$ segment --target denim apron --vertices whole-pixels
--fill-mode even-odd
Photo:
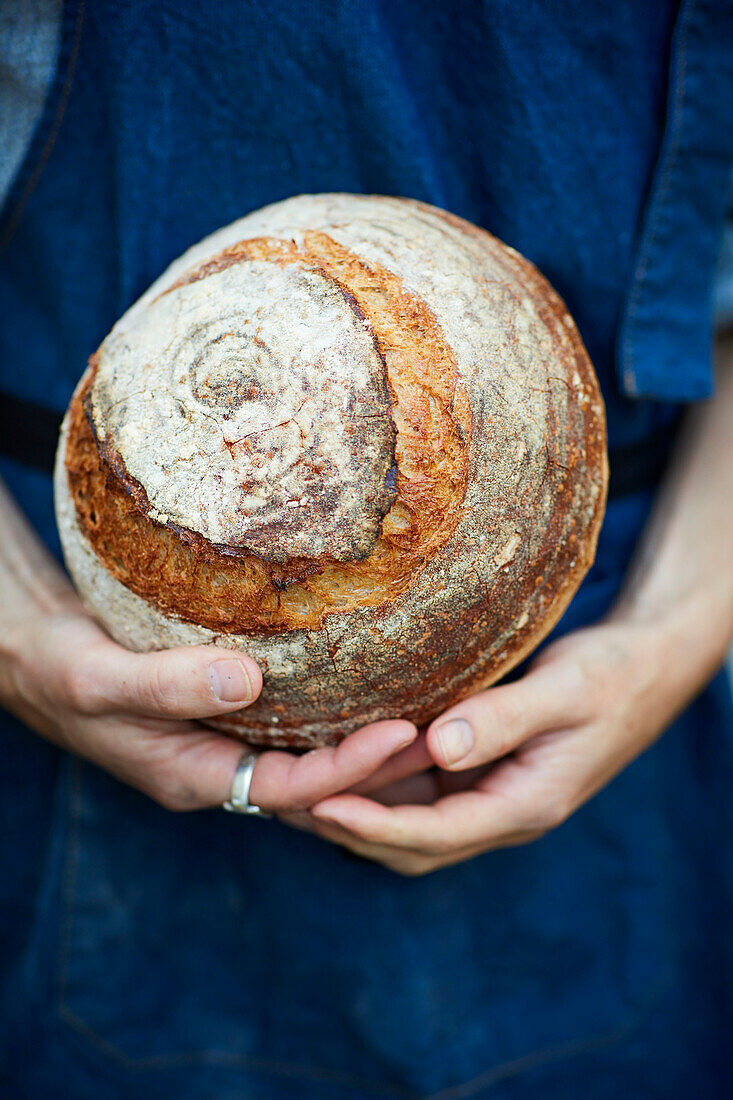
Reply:
[[[526,847],[491,853],[421,879],[406,879],[277,822],[235,819],[219,810],[173,816],[93,767],[59,752],[0,714],[0,934],[3,1097],[273,1100],[525,1098],[731,1096],[733,1072],[726,1047],[733,1001],[733,711],[728,683],[720,674],[662,738],[562,827]],[[239,215],[294,193],[333,190],[408,195],[437,204],[487,227],[536,262],[567,301],[594,361],[607,403],[614,487],[594,566],[555,634],[594,622],[611,606],[647,516],[683,404],[710,394],[710,292],[730,173],[730,4],[724,3],[551,0],[518,5],[507,0],[452,4],[438,0],[334,0],[196,3],[177,0],[70,0],[63,6],[55,81],[0,221],[0,384],[6,409],[34,408],[39,439],[26,455],[2,458],[0,470],[46,543],[58,554],[49,473],[33,467],[43,429],[64,407],[87,358],[125,308],[188,245]]]

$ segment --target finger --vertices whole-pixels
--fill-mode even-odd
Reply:
[[[471,788],[476,781],[486,773],[485,767],[475,769],[465,772],[444,772],[433,766],[430,770],[408,775],[393,782],[370,792],[371,798],[386,805],[413,804],[432,804],[444,795]],[[349,789],[349,793],[362,793],[368,782]]]
[[[491,849],[517,845],[536,838],[526,834],[509,834],[493,845],[484,843],[452,850],[440,855],[428,854],[411,849],[399,849],[391,846],[364,841],[340,827],[314,819],[308,815],[302,815],[310,818],[310,822],[303,822],[298,814],[299,821],[287,819],[287,823],[313,833],[322,839],[340,846],[365,859],[378,863],[399,874],[410,876],[422,875],[470,859]]]
[[[75,662],[71,680],[72,701],[84,713],[103,713],[111,711],[153,717],[195,719],[228,713],[249,705],[261,692],[262,676],[257,664],[247,656],[211,646],[189,646],[145,654],[132,653],[110,641],[86,649]]]
[[[404,875],[418,875],[465,861],[489,850],[527,843],[543,835],[541,830],[528,832],[524,830],[506,834],[492,842],[482,839],[480,843],[450,850],[440,855],[428,854],[412,849],[396,848],[392,845],[378,844],[364,840],[331,821],[316,818],[309,812],[278,815],[279,819],[297,829],[312,833],[329,842],[337,844],[362,857],[381,864],[389,869]],[[419,776],[414,779],[420,781],[425,777]]]
[[[317,824],[312,818],[308,811],[295,811],[291,812],[277,813],[277,819],[283,823],[298,830],[310,833],[315,834],[317,830]]]
[[[389,757],[403,749],[416,738],[417,730],[413,723],[401,720],[391,720],[366,726],[345,738],[338,746],[314,750],[300,757],[284,752],[265,752],[260,756],[254,769],[250,791],[252,801],[264,809],[281,812],[305,809],[325,798],[359,783],[382,766]]]
[[[498,843],[503,837],[523,830],[524,824],[521,803],[498,794],[474,788],[468,791],[445,796],[431,805],[408,805],[386,806],[369,799],[350,794],[338,795],[313,806],[311,812],[315,819],[338,825],[358,839],[371,843],[412,850],[429,855],[439,855],[476,845]]]
[[[437,800],[443,793],[440,786],[439,774],[434,767],[431,771],[405,777],[372,792],[371,798],[385,805],[414,804],[430,804]]]
[[[360,857],[379,864],[390,870],[400,874],[412,876],[424,873],[431,869],[432,858],[413,851],[367,842],[341,828],[316,820],[313,831],[322,839],[340,846]]]
[[[348,793],[332,797],[311,807],[311,815],[316,820],[339,826],[360,840],[429,855],[442,855],[474,847],[484,850],[531,839],[560,824],[572,811],[577,801],[573,799],[569,778],[555,773],[547,783],[547,761],[542,767],[510,757],[476,779],[474,786],[467,790],[448,794],[429,805],[408,805],[384,806],[375,801]]]
[[[426,745],[432,759],[440,768],[462,770],[491,762],[509,754],[527,739],[560,726],[567,728],[582,721],[586,717],[585,698],[581,678],[575,665],[569,662],[555,662],[535,668],[519,681],[482,692],[461,702],[434,721],[427,730]]]
[[[434,763],[427,749],[424,733],[419,733],[416,739],[404,749],[390,758],[376,771],[365,780],[351,788],[352,793],[365,794],[380,789],[409,776],[424,772],[434,767]]]

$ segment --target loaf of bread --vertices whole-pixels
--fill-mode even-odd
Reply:
[[[422,725],[453,702],[494,682],[534,649],[563,613],[593,559],[605,501],[607,474],[604,409],[591,363],[565,305],[534,266],[488,233],[437,208],[405,199],[326,194],[292,198],[251,214],[207,238],[176,261],[119,321],[89,363],[70,404],[62,429],[55,474],[57,516],[68,568],[86,606],[121,644],[140,651],[204,642],[244,651],[261,663],[265,688],[256,705],[211,723],[256,745],[308,747],[336,742],[366,722],[402,716]]]

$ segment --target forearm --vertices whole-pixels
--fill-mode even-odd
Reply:
[[[0,479],[0,628],[0,705],[9,708],[39,728],[47,730],[48,724],[35,718],[19,685],[19,666],[25,651],[32,647],[30,641],[36,624],[43,630],[43,623],[67,610],[80,611],[80,604],[66,576],[41,542],[11,496],[4,482]]]
[[[40,541],[16,504],[1,478],[0,480],[0,530],[2,534],[0,541],[0,646],[3,637],[14,624],[33,613],[52,613],[77,600],[66,576]]]
[[[729,337],[717,344],[717,392],[713,400],[691,411],[684,426],[674,459],[613,617],[656,626],[662,660],[671,662],[670,672],[676,683],[675,693],[683,699],[695,693],[722,663],[733,638],[733,338]]]

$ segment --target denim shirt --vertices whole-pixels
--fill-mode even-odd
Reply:
[[[733,918],[732,812],[733,720],[728,687],[719,678],[661,740],[562,827],[532,846],[487,855],[420,880],[406,880],[275,822],[233,821],[219,810],[177,818],[88,765],[63,756],[3,717],[0,930],[7,1095],[85,1097],[177,1094],[185,1098],[391,1097],[547,1096],[730,1095],[731,1077],[722,1054],[730,1005],[733,950],[714,938]],[[5,199],[0,224],[0,391],[61,412],[90,354],[124,310],[185,247],[234,218],[291,194],[332,190],[406,195],[434,203],[484,226],[535,262],[565,299],[594,361],[606,402],[612,451],[661,437],[668,448],[683,404],[711,394],[711,296],[731,173],[732,5],[722,0],[638,2],[381,0],[185,3],[173,0],[43,3],[58,61],[40,116]],[[610,607],[649,511],[650,494],[637,492],[610,505],[594,566],[556,632],[594,622]],[[5,457],[0,470],[47,544],[58,553],[48,475]]]

